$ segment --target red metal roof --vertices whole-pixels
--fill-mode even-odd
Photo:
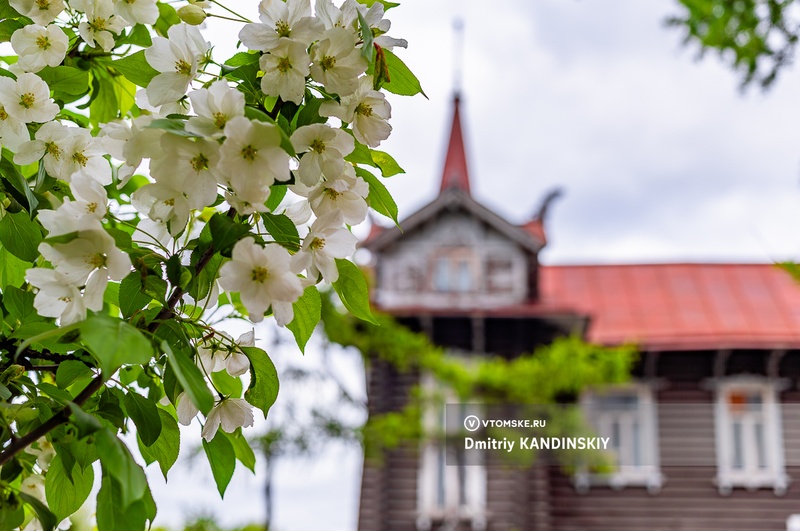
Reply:
[[[652,264],[648,265],[620,265],[546,266],[541,268],[540,289],[542,307],[569,307],[591,318],[587,340],[603,344],[635,342],[649,349],[800,348],[800,285],[786,272],[771,264]]]
[[[454,99],[453,121],[442,176],[440,191],[444,191],[449,188],[457,188],[469,193],[470,191],[470,184],[463,133],[461,124],[459,108],[460,106],[460,99],[457,94]]]

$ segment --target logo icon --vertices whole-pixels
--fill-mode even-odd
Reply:
[[[464,420],[464,427],[469,431],[474,432],[480,428],[480,420],[477,416],[473,415],[468,415]]]

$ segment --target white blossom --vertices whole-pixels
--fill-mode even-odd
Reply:
[[[116,247],[113,238],[97,223],[95,229],[79,231],[76,238],[66,243],[44,243],[39,244],[39,250],[44,257],[53,264],[57,271],[64,275],[69,281],[77,285],[81,285],[85,283],[90,275],[97,270],[100,275],[118,281],[123,279],[130,272],[131,266],[130,257]]]
[[[103,295],[107,282],[107,278],[101,275],[93,275],[86,287],[85,295],[81,294],[79,287],[60,272],[52,269],[42,268],[34,268],[26,270],[26,280],[33,286],[39,289],[34,299],[34,307],[40,316],[58,318],[61,326],[72,324],[86,319],[88,309],[94,311],[100,311],[103,306]]]
[[[177,404],[176,407],[176,411],[179,423],[185,426],[188,426],[200,411],[198,409],[189,397],[186,392],[181,392],[176,399]]]
[[[20,487],[20,492],[24,493],[37,499],[46,505],[45,488],[45,479],[43,475],[39,474],[31,474],[22,481]]]
[[[197,73],[199,62],[202,57],[208,50],[208,44],[204,39],[198,28],[182,23],[172,26],[168,31],[168,38],[154,37],[152,46],[145,50],[145,56],[149,64],[160,73],[153,78],[148,85],[146,92],[149,103],[156,106],[174,102],[182,98]]]
[[[11,37],[11,44],[18,57],[17,65],[24,71],[33,72],[38,72],[46,66],[56,67],[63,61],[68,47],[68,38],[62,29],[56,25],[43,26],[36,24],[30,24],[15,31]]]
[[[137,211],[154,221],[164,225],[172,237],[176,236],[186,227],[191,213],[190,198],[190,190],[184,190],[181,181],[166,181],[147,184],[136,190],[131,197],[131,203]],[[161,237],[156,236],[160,242]]]
[[[42,25],[46,25],[54,21],[57,16],[64,10],[65,6],[63,0],[8,0],[8,3],[21,14],[30,18],[36,23]]]
[[[78,128],[72,130],[63,143],[60,172],[56,176],[69,182],[77,173],[93,178],[103,185],[111,184],[112,180],[111,169],[109,163],[104,157],[105,152],[100,139],[91,136],[89,130]]]
[[[178,188],[183,190],[190,209],[200,209],[213,203],[217,196],[217,183],[218,179],[216,171],[219,159],[219,147],[217,143],[203,139],[192,140],[170,134],[166,134],[161,137],[161,149],[159,155],[153,158],[150,165],[151,175],[160,183],[174,183]]]
[[[276,125],[255,121],[251,121],[244,117],[235,117],[228,122],[225,128],[226,139],[220,150],[219,170],[233,191],[230,200],[239,204],[235,205],[241,214],[267,210],[263,204],[269,196],[271,186],[275,180],[286,181],[290,178],[289,156],[280,146],[281,136]]]
[[[243,93],[229,86],[225,80],[217,80],[207,89],[200,89],[189,93],[189,98],[196,116],[189,118],[186,124],[186,130],[197,135],[213,137],[221,137],[224,133],[225,126],[233,117],[244,116],[245,99]]]
[[[259,7],[261,23],[254,23],[246,24],[239,34],[239,38],[245,46],[252,50],[268,52],[277,47],[281,38],[289,38],[302,44],[306,47],[322,32],[323,26],[317,19],[311,16],[310,0],[262,0]]]
[[[115,13],[127,21],[133,24],[139,23],[144,24],[155,24],[159,16],[156,0],[117,0],[115,4]]]
[[[320,116],[333,116],[347,123],[352,123],[354,137],[361,143],[375,148],[390,135],[392,128],[387,122],[391,115],[391,107],[383,93],[373,90],[371,78],[365,77],[359,82],[358,89],[350,96],[343,97],[340,104],[334,101],[326,101],[320,107]]]
[[[114,15],[114,3],[110,0],[73,0],[74,7],[84,12],[87,20],[80,22],[79,27],[79,34],[89,46],[98,46],[106,52],[111,51],[115,45],[114,34],[119,34],[126,25],[125,19]]]
[[[22,121],[9,115],[0,101],[0,147],[6,147],[12,151],[16,152],[23,143],[30,141],[30,136],[26,124]]]
[[[326,90],[337,94],[343,97],[352,94],[358,86],[358,76],[365,72],[368,65],[366,60],[355,46],[355,38],[351,32],[342,28],[332,28],[324,33],[319,41],[312,46],[312,57],[313,63],[310,70],[312,78],[316,81],[323,84]]]
[[[6,77],[0,77],[0,104],[9,115],[25,123],[38,122],[43,123],[53,121],[60,108],[50,99],[50,90],[47,84],[34,73],[23,73],[17,77],[16,81]]]
[[[208,443],[212,440],[221,426],[223,432],[232,433],[237,429],[252,426],[254,422],[253,407],[243,399],[235,398],[228,398],[219,402],[210,412],[208,416],[204,427],[202,431],[202,436]]]
[[[310,71],[310,58],[306,51],[306,45],[283,37],[276,46],[267,54],[262,55],[260,59],[260,67],[264,74],[261,80],[261,89],[268,96],[278,96],[285,101],[291,101],[299,105],[301,105],[305,89],[305,81]]]
[[[235,244],[232,253],[232,260],[223,264],[220,270],[220,285],[225,290],[240,293],[241,301],[247,309],[251,322],[260,322],[267,308],[271,305],[277,323],[281,326],[288,324],[293,318],[292,303],[302,295],[303,290],[299,279],[290,269],[290,255],[284,248],[276,244],[270,244],[265,247],[256,244],[252,237],[246,237]]]
[[[341,212],[344,222],[350,225],[355,225],[361,222],[366,218],[368,209],[366,198],[369,192],[369,186],[362,178],[356,176],[352,165],[345,164],[343,173],[336,179],[322,181],[316,186],[312,188],[305,187],[301,184],[294,185],[290,188],[297,194],[307,198],[313,211],[319,218],[332,213]]]
[[[148,127],[155,118],[151,115],[142,115],[132,120],[117,120],[103,125],[99,137],[103,147],[111,157],[124,163],[118,170],[119,187],[124,186],[139,166],[144,158],[148,158],[160,152],[161,146],[160,141],[164,131],[160,129]]]
[[[302,184],[310,187],[316,185],[323,175],[330,179],[334,179],[342,173],[344,165],[344,157],[354,150],[354,138],[341,129],[335,129],[326,124],[311,124],[297,129],[291,136],[292,145],[297,153],[306,153],[300,158],[299,167],[294,173]]]
[[[231,336],[224,332],[219,332],[219,334],[227,338],[227,342],[219,344],[215,343],[211,344],[202,344],[197,348],[198,360],[199,363],[207,374],[224,370],[234,377],[240,376],[249,370],[250,365],[249,358],[243,353],[239,347],[251,347],[255,345],[254,335],[253,330],[242,335],[233,343]]]
[[[85,175],[79,174],[71,181],[70,185],[75,201],[65,197],[63,203],[54,210],[43,209],[38,211],[38,218],[51,237],[84,230],[89,230],[104,217],[107,211],[107,195],[105,189],[94,179]]]
[[[21,144],[14,157],[14,163],[21,165],[31,164],[42,159],[47,173],[57,178],[61,177],[66,140],[75,128],[69,128],[58,122],[53,121],[43,124],[35,134],[34,140]]]
[[[43,436],[33,443],[25,448],[26,453],[36,456],[39,467],[43,472],[46,472],[52,460],[56,453],[53,444]]]
[[[342,215],[338,211],[316,219],[304,241],[302,248],[293,258],[296,270],[306,270],[310,279],[316,279],[320,273],[324,280],[330,283],[336,282],[339,275],[335,260],[349,257],[354,253],[358,240],[351,232],[342,226]]]

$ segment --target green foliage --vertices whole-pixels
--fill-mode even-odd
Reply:
[[[190,399],[200,411],[206,414],[210,411],[214,404],[214,400],[207,386],[200,370],[191,358],[185,352],[181,351],[174,352],[167,342],[162,342],[162,347],[166,353],[171,367],[178,381],[187,394]]]
[[[363,178],[369,186],[369,192],[367,200],[371,208],[377,212],[391,219],[399,226],[398,215],[398,208],[391,195],[383,184],[370,172],[361,168],[356,168],[357,175]]]
[[[679,0],[682,10],[681,14],[669,17],[667,21],[668,25],[680,28],[685,32],[685,43],[697,43],[702,51],[715,50],[725,57],[730,57],[734,68],[742,73],[743,86],[755,81],[765,87],[773,83],[781,69],[791,63],[800,30],[800,20],[789,2],[782,0]]]
[[[236,453],[233,446],[224,432],[219,430],[211,441],[203,441],[203,448],[207,456],[220,496],[224,497],[225,491],[234,473],[236,460]]]
[[[141,436],[139,439],[139,448],[143,458],[148,465],[154,462],[158,462],[165,480],[169,471],[177,460],[180,449],[180,432],[177,421],[168,413],[162,409],[158,409],[158,413],[162,428],[158,437],[153,444],[147,446],[142,443]]]
[[[321,301],[319,293],[315,286],[309,286],[304,290],[304,294],[293,304],[294,319],[286,326],[292,332],[300,349],[303,353],[306,345],[318,323],[321,317]]]
[[[371,312],[367,287],[367,283],[361,270],[350,261],[340,259],[336,259],[337,269],[339,273],[339,277],[337,281],[333,283],[333,287],[345,307],[355,316],[367,322],[377,325],[379,324],[373,317]]]
[[[279,387],[279,382],[277,372],[273,363],[266,352],[261,349],[253,347],[242,347],[241,350],[249,358],[250,364],[250,385],[244,395],[246,400],[251,404],[261,410],[266,418],[269,410],[277,398]]]
[[[88,349],[98,361],[105,378],[111,377],[118,368],[125,364],[145,364],[151,359],[153,352],[150,342],[134,327],[125,322],[107,317],[97,316],[87,319],[81,326],[81,338]]]
[[[58,454],[52,461],[48,469],[45,484],[45,490],[48,506],[59,521],[72,514],[80,508],[89,496],[94,482],[94,471],[92,466],[80,467],[73,469],[70,476],[67,475],[62,464],[61,458]]]

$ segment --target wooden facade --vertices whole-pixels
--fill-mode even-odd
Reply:
[[[358,531],[465,530],[520,531],[734,530],[761,531],[795,530],[786,526],[791,515],[800,513],[800,288],[787,274],[768,265],[706,264],[671,264],[640,266],[540,266],[537,253],[545,244],[542,218],[517,227],[484,208],[471,197],[457,98],[440,196],[402,224],[405,232],[375,229],[364,245],[373,253],[377,283],[374,303],[413,330],[427,334],[433,342],[466,355],[494,354],[512,358],[562,334],[579,333],[589,340],[612,345],[635,340],[642,355],[632,377],[651,391],[655,406],[659,479],[655,484],[595,481],[584,483],[543,462],[526,469],[486,462],[481,515],[440,517],[425,514],[421,499],[423,451],[418,443],[390,451],[378,460],[364,459]],[[402,410],[421,374],[401,371],[376,358],[367,365],[370,415]],[[748,405],[753,402],[755,435],[741,436]],[[736,433],[731,443],[727,423],[734,422]],[[753,482],[743,471],[754,467]],[[736,469],[728,474],[721,463]]]

